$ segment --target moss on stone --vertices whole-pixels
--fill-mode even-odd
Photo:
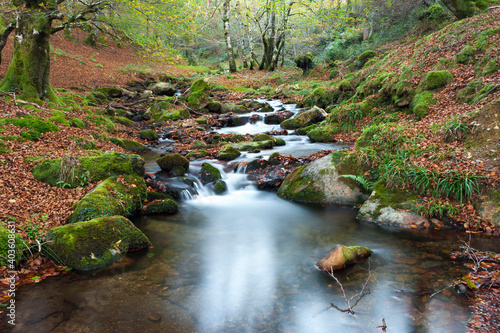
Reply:
[[[188,159],[192,160],[202,158],[210,154],[206,151],[207,150],[202,149],[201,150],[193,151],[187,154],[186,157]]]
[[[179,210],[179,206],[177,202],[175,200],[171,199],[165,199],[160,201],[151,203],[152,204],[148,204],[144,211],[145,216],[146,215],[163,214],[176,214]]]
[[[56,110],[52,112],[52,116],[48,119],[51,121],[65,126],[70,127],[70,123],[66,118],[65,114],[62,112],[58,110]]]
[[[146,140],[157,140],[158,138],[158,134],[152,130],[143,130],[139,132],[139,134],[140,138]]]
[[[199,109],[205,107],[209,102],[210,90],[210,86],[208,82],[203,79],[198,79],[191,85],[190,89],[190,93],[187,99],[189,106],[194,109]]]
[[[311,184],[313,181],[313,177],[303,176],[303,172],[307,165],[305,165],[295,169],[292,173],[288,175],[283,183],[280,187],[278,191],[278,196],[284,199],[291,200],[299,202],[321,202],[324,196],[322,192],[316,190]]]
[[[449,71],[444,70],[440,71],[431,71],[425,74],[422,79],[421,83],[422,89],[427,90],[432,90],[445,87],[453,81],[453,75]]]
[[[34,178],[40,181],[46,182],[56,187],[60,181],[68,185],[68,187],[77,187],[82,185],[82,181],[85,185],[90,181],[99,181],[115,175],[127,175],[136,174],[142,177],[144,174],[144,161],[139,155],[130,155],[114,152],[110,152],[97,156],[83,156],[78,158],[78,164],[73,160],[66,160],[62,163],[60,158],[51,160],[46,160],[36,166],[32,171]]]
[[[500,65],[496,60],[492,59],[486,64],[482,72],[482,75],[486,76],[491,75],[499,71],[500,69]]]
[[[70,118],[71,124],[71,126],[78,127],[76,128],[84,129],[86,127],[84,122],[78,118]]]
[[[404,209],[406,208],[403,204],[413,200],[417,199],[416,195],[412,195],[404,191],[393,188],[388,188],[386,180],[379,180],[375,185],[373,195],[369,200],[378,200],[378,206],[379,210],[386,207],[390,206],[394,209]]]
[[[213,166],[209,163],[203,163],[201,169],[201,180],[203,184],[206,184],[221,179],[221,175],[220,170]]]
[[[159,121],[163,121],[170,120],[176,121],[178,120],[185,119],[189,118],[189,113],[187,110],[183,109],[180,109],[176,110],[168,112],[165,111],[161,117],[160,117]]]
[[[162,156],[156,159],[156,163],[159,165],[162,170],[169,172],[175,167],[178,166],[182,167],[186,170],[189,170],[189,160],[181,155],[177,154],[170,154]]]
[[[266,141],[273,140],[273,137],[267,134],[262,133],[255,136],[255,137],[251,140],[255,142]]]
[[[376,52],[372,50],[368,50],[359,55],[357,60],[354,65],[356,69],[360,69],[364,67],[364,66],[368,61],[376,56]]]
[[[110,86],[106,87],[99,87],[94,90],[103,94],[108,98],[118,98],[122,96],[122,92],[120,88],[119,87],[115,87]]]
[[[68,223],[73,223],[81,221],[86,221],[101,217],[119,215],[128,217],[136,214],[141,210],[143,201],[146,197],[147,190],[145,182],[143,178],[136,175],[127,175],[123,177],[110,177],[98,185],[73,206],[74,211],[68,220]]]
[[[465,87],[457,93],[457,101],[460,103],[470,103],[474,98],[476,94],[483,86],[482,80],[478,80],[476,79],[468,83],[466,87]]]
[[[4,266],[12,264],[17,267],[20,263],[23,257],[23,251],[28,249],[23,241],[21,236],[17,232],[12,233],[0,222],[0,266]],[[10,258],[13,261],[9,261]],[[9,238],[11,240],[9,243]],[[9,250],[11,251],[9,254]]]
[[[150,149],[149,148],[145,146],[145,145],[134,140],[128,139],[123,139],[111,137],[110,140],[113,143],[121,147],[127,151],[130,152],[140,152],[147,151]]]
[[[227,191],[227,184],[222,180],[217,180],[213,185],[214,190],[215,194],[221,194]]]
[[[437,98],[433,97],[432,93],[428,91],[424,91],[416,95],[411,104],[411,111],[415,116],[417,120],[424,118],[428,113],[429,107],[437,104]]]
[[[80,138],[79,137],[75,138],[71,138],[80,148],[88,150],[93,150],[97,148],[97,146],[95,142],[91,140],[88,140],[84,138]]]
[[[469,45],[465,45],[460,51],[455,58],[456,63],[466,64],[475,59],[476,50],[473,46]]]
[[[324,126],[320,127],[317,127],[307,132],[307,136],[314,142],[333,142],[334,140],[334,133],[332,130],[331,126]]]
[[[270,155],[268,161],[270,165],[279,165],[281,162],[280,157],[279,159],[280,154],[279,152],[275,152]]]
[[[482,87],[475,95],[471,101],[471,105],[474,105],[481,102],[482,100],[486,98],[491,94],[496,93],[494,92],[498,91],[498,86],[490,84],[487,84]]]
[[[114,118],[115,122],[128,127],[132,126],[136,123],[135,122],[125,117],[121,116],[117,116]]]
[[[150,246],[150,242],[146,236],[126,218],[122,216],[109,216],[57,227],[50,230],[46,237],[49,241],[44,246],[43,253],[57,262],[64,265],[80,270],[92,270],[106,266],[121,259],[122,255],[130,251],[143,249]]]
[[[223,160],[227,160],[227,161],[235,159],[241,155],[241,152],[235,148],[233,147],[229,147],[219,151],[218,155],[218,159]]]
[[[164,193],[158,192],[148,191],[147,194],[147,200],[149,201],[160,200],[173,199],[173,197]]]

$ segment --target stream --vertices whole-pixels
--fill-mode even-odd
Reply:
[[[132,220],[148,237],[154,246],[149,252],[130,255],[120,262],[97,271],[73,273],[49,279],[38,285],[23,286],[16,296],[16,325],[12,332],[310,332],[382,332],[383,319],[389,332],[464,332],[471,313],[468,308],[471,301],[451,288],[442,291],[467,272],[464,266],[449,259],[450,252],[459,248],[460,238],[466,239],[466,235],[453,231],[404,230],[356,221],[357,209],[336,206],[312,207],[282,200],[273,193],[257,190],[240,168],[233,170],[226,167],[226,162],[211,160],[191,161],[190,172],[196,174],[204,162],[209,162],[221,170],[229,191],[223,195],[215,195],[198,183],[196,192],[188,192],[180,202],[181,210],[176,216],[139,216]],[[354,306],[354,315],[334,309],[332,303],[342,310],[347,308],[341,289],[333,278],[315,269],[314,264],[337,244],[368,246],[374,251],[369,263],[353,266],[336,274],[344,289],[348,299],[360,292],[370,273],[363,298]],[[255,153],[244,153],[236,161],[246,161],[261,157],[266,158],[275,151],[300,157],[325,149],[341,149],[342,145],[312,143],[305,136],[281,136],[287,145]],[[255,134],[279,128],[279,125],[266,125],[261,121],[255,124],[217,129],[221,133]],[[146,161],[146,171],[169,181],[153,160],[164,150],[160,148],[143,155]],[[473,237],[472,246],[493,251],[495,246],[487,240]],[[280,101],[270,101],[271,106],[297,112],[294,105],[282,105]]]

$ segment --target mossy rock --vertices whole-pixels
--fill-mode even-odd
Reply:
[[[209,99],[210,93],[210,86],[208,82],[204,79],[198,79],[191,85],[190,89],[190,93],[187,99],[189,106],[193,109],[200,109],[206,107],[210,101]]]
[[[143,201],[147,195],[147,190],[145,182],[143,178],[136,175],[127,175],[123,177],[111,177],[99,184],[72,207],[74,211],[68,220],[68,223],[73,223],[81,221],[86,221],[100,217],[118,215],[127,216],[134,216],[141,210]]]
[[[233,144],[232,147],[242,151],[259,151],[262,149],[272,149],[275,145],[275,139],[271,137],[271,140],[264,141],[250,142],[244,142],[236,144]]]
[[[200,150],[198,150],[190,152],[186,155],[186,158],[190,160],[193,160],[205,157],[206,156],[210,154],[205,150],[203,149]]]
[[[236,142],[241,142],[246,140],[245,136],[241,134],[235,134],[225,139],[229,142],[238,143]]]
[[[167,194],[159,192],[148,191],[147,194],[147,200],[149,201],[160,200],[173,199],[173,197]]]
[[[443,69],[442,71],[431,71],[425,74],[422,79],[421,83],[422,89],[427,90],[432,90],[445,87],[452,82],[454,78],[452,73]]]
[[[279,152],[275,152],[269,156],[268,163],[271,165],[277,165],[281,164],[281,161],[279,157],[280,157],[280,153]]]
[[[77,118],[70,118],[71,124],[71,126],[76,127],[82,129],[84,129],[86,126],[84,122],[81,119]]]
[[[67,120],[65,115],[62,111],[56,110],[52,112],[52,116],[48,119],[51,121],[65,126],[70,127],[71,125],[70,121]]]
[[[372,250],[366,247],[356,246],[347,247],[343,245],[339,245],[328,252],[316,265],[317,268],[323,271],[327,272],[331,272],[334,270],[339,270],[344,268],[349,265],[364,262],[366,258],[370,257],[373,252]]]
[[[286,120],[279,125],[285,129],[296,129],[308,126],[323,121],[328,115],[324,110],[320,108],[315,106],[309,110],[298,113],[295,117]]]
[[[203,184],[206,184],[217,181],[217,180],[221,179],[221,175],[220,170],[215,167],[209,163],[206,162],[202,164],[200,176],[201,176],[201,180]]]
[[[113,138],[113,137],[109,140],[113,143],[121,147],[127,151],[130,152],[142,152],[150,150],[150,149],[143,144],[136,141],[135,140],[127,139]]]
[[[176,110],[168,112],[165,111],[162,116],[163,117],[160,117],[159,121],[164,121],[171,120],[175,121],[189,118],[190,115],[188,111],[184,109],[179,109],[177,110]]]
[[[457,55],[455,58],[456,63],[466,64],[474,60],[476,54],[476,50],[473,46],[469,45],[466,45]]]
[[[177,177],[184,176],[187,170],[183,167],[181,166],[174,166],[170,172],[169,172],[173,177]]]
[[[474,98],[477,92],[483,87],[483,83],[481,79],[476,79],[468,83],[466,87],[465,87],[457,93],[457,97],[456,98],[459,103],[470,103]]]
[[[0,266],[6,266],[11,264],[16,267],[18,266],[23,258],[23,251],[28,249],[26,245],[22,239],[21,235],[15,232],[11,233],[8,228],[4,227],[4,225],[0,222]],[[15,224],[12,225],[15,226]]]
[[[232,112],[239,114],[244,114],[250,112],[248,108],[246,106],[242,105],[235,105],[234,110]]]
[[[157,133],[152,130],[143,130],[139,132],[139,134],[140,138],[146,140],[156,140],[159,138]]]
[[[253,137],[252,141],[256,142],[265,141],[273,140],[274,138],[271,136],[267,134],[259,134],[254,137]]]
[[[115,122],[128,127],[132,126],[136,123],[134,121],[122,116],[117,116],[114,118]]]
[[[50,160],[46,160],[37,165],[32,171],[34,178],[40,181],[46,182],[53,186],[64,184],[71,188],[80,186],[85,185],[90,181],[99,181],[115,175],[129,175],[136,174],[142,177],[145,172],[144,166],[145,164],[144,160],[138,155],[130,155],[114,152],[110,152],[97,156],[86,156],[78,157],[76,162],[75,158],[65,158],[63,162],[60,158]]]
[[[93,150],[97,148],[97,146],[95,142],[91,140],[89,140],[82,138],[71,138],[80,148],[88,150]]]
[[[364,52],[358,57],[358,58],[355,64],[355,68],[358,69],[359,69],[363,68],[368,61],[376,56],[376,52],[372,50],[368,50]]]
[[[176,92],[176,88],[171,83],[163,82],[155,82],[148,86],[148,90],[151,90],[155,95],[162,96],[174,96]]]
[[[144,211],[144,215],[166,214],[173,215],[171,214],[176,214],[179,210],[179,206],[177,202],[175,200],[171,199],[165,199],[163,200],[151,203],[147,205]]]
[[[229,147],[219,151],[218,155],[218,159],[227,161],[235,159],[241,155],[241,152],[233,147]]]
[[[218,180],[214,182],[211,187],[212,187],[213,191],[218,195],[227,192],[227,184],[222,180]]]
[[[334,132],[330,126],[326,126],[322,127],[317,127],[307,132],[307,135],[311,141],[316,142],[322,142],[326,143],[330,142],[334,142]]]
[[[429,107],[437,104],[437,98],[433,97],[432,93],[428,91],[424,91],[416,95],[412,102],[411,107],[412,112],[415,116],[417,120],[424,118],[428,113]]]
[[[20,136],[31,141],[38,141],[40,136],[45,133],[50,132],[55,132],[59,131],[58,126],[54,124],[33,116],[29,116],[22,118],[16,118],[0,119],[0,125],[5,124],[12,124],[19,127],[28,129],[22,133]]]
[[[91,270],[101,268],[120,260],[122,256],[130,251],[144,249],[150,247],[150,242],[146,236],[126,218],[122,216],[108,216],[53,228],[48,233],[46,237],[48,241],[43,248],[43,254],[51,258],[60,264],[80,270]]]
[[[222,103],[217,101],[210,101],[206,106],[206,107],[209,111],[210,112],[217,113],[221,113],[222,105]]]
[[[181,155],[177,154],[170,154],[162,156],[156,159],[156,163],[160,166],[161,169],[168,172],[172,171],[173,168],[179,166],[179,167],[183,167],[186,171],[189,170],[189,160]]]
[[[473,98],[470,105],[474,105],[481,102],[481,101],[489,96],[489,95],[494,93],[498,91],[498,86],[490,84],[487,84],[481,88]]]
[[[120,98],[122,95],[123,94],[121,89],[118,87],[114,87],[110,86],[108,87],[104,87],[96,88],[95,91],[99,92],[105,95],[106,97],[111,98]]]

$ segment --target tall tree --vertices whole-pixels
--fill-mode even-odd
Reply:
[[[104,0],[90,0],[86,2],[82,0],[77,3],[69,0],[67,5],[74,7],[70,14],[62,6],[67,0],[12,0],[2,4],[5,10],[4,15],[6,25],[1,35],[0,46],[2,50],[10,33],[14,32],[15,36],[12,55],[7,72],[0,83],[0,91],[17,91],[22,92],[21,97],[28,100],[47,99],[57,102],[57,97],[49,84],[50,64],[50,36],[76,22],[88,20],[90,15],[105,7],[109,3]],[[59,25],[53,27],[53,21],[57,21]]]
[[[224,0],[223,9],[222,19],[224,27],[224,32],[228,57],[229,65],[229,69],[231,73],[235,73],[237,71],[231,39],[229,20],[230,14],[230,0]]]

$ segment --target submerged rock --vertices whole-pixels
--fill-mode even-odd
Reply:
[[[328,272],[345,268],[346,266],[362,262],[367,258],[370,257],[373,252],[372,250],[366,247],[356,246],[347,247],[343,245],[338,245],[338,246],[330,250],[316,265],[317,268],[323,271]]]
[[[109,216],[57,227],[51,229],[46,236],[48,241],[44,246],[43,253],[61,264],[80,270],[91,270],[100,268],[108,265],[121,259],[121,256],[132,250],[140,250],[150,247],[150,242],[146,236],[126,218],[122,216]]]

